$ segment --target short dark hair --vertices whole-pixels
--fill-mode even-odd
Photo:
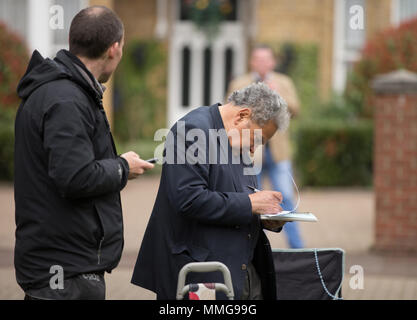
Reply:
[[[92,59],[96,59],[103,55],[108,48],[113,44],[122,40],[124,29],[123,24],[119,17],[109,8],[102,6],[91,6],[80,11],[73,19],[71,23],[69,35],[69,51],[74,54]]]

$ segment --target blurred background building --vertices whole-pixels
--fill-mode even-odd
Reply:
[[[171,0],[10,0],[0,0],[0,20],[24,39],[30,51],[37,49],[45,56],[53,57],[58,49],[67,47],[68,30],[72,18],[81,8],[95,4],[102,4],[114,9],[125,23],[127,44],[133,40],[158,39],[165,43],[167,69],[166,112],[167,122],[171,124],[191,108],[223,100],[230,79],[246,72],[247,53],[251,45],[257,42],[273,43],[278,46],[287,43],[301,44],[306,43],[315,45],[317,49],[317,94],[323,98],[329,97],[333,91],[341,93],[345,88],[348,71],[359,57],[366,38],[378,31],[417,15],[417,3],[412,0],[303,0],[299,1],[277,0],[228,0],[218,1],[221,18],[216,17],[216,7],[212,16],[207,15],[209,24],[218,25],[219,30],[211,41],[202,35],[201,30],[195,27],[197,18],[187,7],[194,2],[198,9],[204,10],[210,7],[210,1]],[[363,7],[364,22],[362,30],[349,28],[349,21],[356,12],[349,9],[356,5]],[[55,5],[62,6],[64,20],[62,28],[51,28],[50,19],[59,12]],[[112,102],[110,98],[106,103],[110,119]],[[106,96],[112,95],[110,90]]]

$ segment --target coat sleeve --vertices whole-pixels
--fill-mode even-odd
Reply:
[[[201,163],[191,164],[186,162],[185,164],[169,164],[165,163],[162,173],[169,201],[174,210],[181,215],[188,218],[197,220],[201,222],[227,226],[233,226],[249,224],[252,220],[252,207],[248,194],[236,192],[222,192],[209,189],[209,184],[210,164],[206,163]],[[172,150],[177,160],[177,137],[175,134],[174,147]],[[185,146],[187,150],[191,143],[186,141]],[[171,149],[167,148],[167,153]]]
[[[126,185],[129,169],[126,160],[119,157],[99,160],[95,159],[93,144],[90,135],[94,129],[94,119],[85,106],[81,105],[74,101],[63,101],[52,106],[45,115],[43,125],[44,148],[48,155],[48,175],[54,182],[61,196],[68,198],[79,198],[97,196],[113,192],[118,192]]]

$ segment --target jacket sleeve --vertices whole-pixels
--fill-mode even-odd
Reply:
[[[119,157],[99,160],[95,159],[93,143],[90,137],[94,129],[94,119],[85,106],[81,105],[74,101],[63,101],[52,106],[45,115],[43,125],[44,148],[48,155],[48,175],[54,182],[61,196],[68,198],[79,198],[97,196],[113,192],[118,192],[126,185],[129,169],[126,160]]]
[[[191,164],[186,162],[185,164],[169,164],[165,163],[162,174],[166,187],[165,191],[167,192],[170,203],[176,212],[185,217],[197,220],[201,222],[227,226],[233,226],[249,224],[253,216],[251,203],[248,194],[236,192],[222,192],[209,189],[209,178],[210,164],[206,163],[201,163]],[[176,145],[178,136],[174,134],[174,149],[166,148],[166,152],[173,152],[177,160],[177,150]],[[187,149],[192,143],[186,141],[185,145]],[[222,178],[227,179],[227,177]]]
[[[262,224],[263,229],[273,232],[277,233],[281,232],[283,227],[278,227],[274,228],[268,227],[263,224],[263,226]]]

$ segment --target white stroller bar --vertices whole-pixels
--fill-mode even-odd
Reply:
[[[199,272],[197,273],[206,272],[213,272],[218,271],[222,272],[224,279],[224,283],[215,283],[215,290],[224,292],[230,301],[234,299],[234,294],[231,276],[230,272],[226,265],[220,262],[212,261],[214,262],[197,262],[189,263],[183,266],[179,273],[178,279],[177,292],[176,298],[179,300],[183,299],[185,294],[190,290],[189,285],[185,285],[186,275],[191,272]]]

